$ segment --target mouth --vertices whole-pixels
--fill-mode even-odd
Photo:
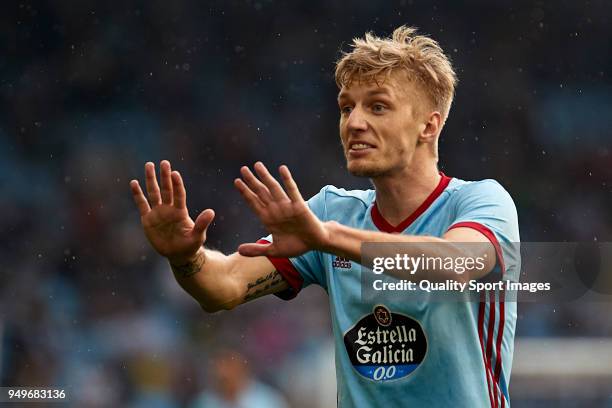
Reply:
[[[355,142],[349,144],[348,155],[354,157],[360,157],[365,155],[369,153],[375,149],[376,147],[373,145],[367,143],[361,142]]]

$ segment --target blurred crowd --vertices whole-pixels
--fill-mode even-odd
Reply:
[[[332,342],[326,294],[319,288],[309,288],[289,303],[270,296],[232,311],[208,315],[177,286],[165,261],[152,251],[144,238],[128,187],[129,179],[142,178],[144,162],[169,159],[185,178],[191,214],[213,207],[217,214],[206,245],[227,252],[266,234],[232,186],[240,166],[260,160],[272,166],[288,164],[306,197],[326,184],[367,189],[370,183],[348,176],[339,145],[333,63],[352,38],[370,30],[386,35],[400,24],[415,25],[438,40],[452,59],[460,80],[455,101],[440,141],[440,167],[446,174],[468,180],[494,178],[507,188],[517,204],[522,241],[612,241],[612,117],[612,41],[608,18],[612,5],[602,1],[578,2],[441,2],[333,2],[221,1],[204,2],[63,0],[56,2],[22,1],[5,7],[0,17],[0,183],[4,197],[0,201],[0,385],[55,385],[67,388],[76,406],[174,407],[179,406],[239,406],[241,392],[263,400],[262,406],[313,407],[335,404]],[[608,304],[520,305],[517,332],[519,336],[612,336]]]

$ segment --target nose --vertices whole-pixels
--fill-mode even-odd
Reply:
[[[351,112],[347,120],[347,129],[350,131],[363,131],[367,130],[368,124],[362,108],[356,105]]]

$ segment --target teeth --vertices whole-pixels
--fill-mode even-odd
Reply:
[[[353,144],[351,145],[351,149],[356,150],[360,150],[369,148],[372,146],[365,144],[360,143],[358,144]]]

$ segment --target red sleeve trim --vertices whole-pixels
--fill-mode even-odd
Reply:
[[[494,233],[487,227],[482,224],[475,222],[459,222],[449,227],[447,231],[457,228],[470,228],[475,230],[479,232],[485,236],[493,245],[495,249],[497,257],[497,260],[501,268],[502,280],[505,270],[505,266],[502,249]]]
[[[297,296],[303,285],[303,279],[301,275],[288,258],[282,258],[267,256],[267,257],[277,270],[289,284],[290,288],[277,293],[275,295],[284,300],[290,300]],[[257,240],[257,244],[266,244],[271,242],[264,239]]]

